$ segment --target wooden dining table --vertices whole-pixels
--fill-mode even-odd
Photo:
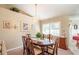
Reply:
[[[55,45],[55,41],[54,40],[44,39],[36,40],[38,39],[34,40],[32,40],[32,42],[33,44],[41,47],[42,52],[40,53],[41,55],[50,54],[52,55],[52,53],[49,53],[48,50],[48,46],[52,46]]]

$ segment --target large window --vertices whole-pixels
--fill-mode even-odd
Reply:
[[[58,36],[60,35],[60,22],[55,22],[57,23],[53,23],[43,24],[42,28],[42,32],[45,34],[50,34]]]

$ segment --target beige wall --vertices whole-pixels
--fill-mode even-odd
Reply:
[[[42,29],[42,24],[51,23],[56,22],[60,22],[61,24],[61,36],[64,30],[66,33],[67,34],[69,32],[67,32],[69,28],[69,18],[66,16],[61,16],[59,17],[51,18],[46,20],[42,20],[40,21],[41,23],[40,22],[41,26],[41,31]],[[66,35],[66,36],[67,36],[68,35]]]
[[[34,19],[33,18],[26,15],[24,15],[20,13],[14,12],[3,8],[0,8],[0,40],[4,40],[6,42],[7,49],[12,49],[13,48],[19,47],[22,46],[22,35],[26,34],[27,32],[26,31],[24,33],[22,29],[22,24],[23,22],[27,23],[29,25],[29,31],[28,32],[30,32],[31,34],[33,34],[32,29],[31,29],[31,26],[33,24],[33,21],[35,25],[37,25],[36,29],[39,29],[39,26],[38,26],[39,24],[38,24],[38,20]],[[12,25],[11,26],[12,28],[11,29],[3,29],[3,21],[6,21],[7,22],[7,21],[10,21]],[[18,27],[15,29],[12,27],[13,25],[16,25]],[[33,32],[38,32],[39,30]],[[37,24],[38,24],[38,25]]]

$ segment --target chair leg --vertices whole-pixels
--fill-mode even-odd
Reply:
[[[25,55],[25,48],[23,48],[23,55]]]
[[[53,54],[52,55],[56,54],[55,53],[55,49],[53,49]]]
[[[23,49],[23,54],[24,56],[25,52]]]
[[[56,47],[56,55],[58,55],[58,52]]]

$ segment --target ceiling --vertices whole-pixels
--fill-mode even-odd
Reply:
[[[2,7],[9,8],[14,6],[15,7],[16,7],[21,10],[33,16],[37,17],[42,20],[43,19],[47,19],[52,17],[61,16],[75,15],[78,15],[79,13],[79,4],[37,4],[37,6],[34,5],[36,4],[9,4],[11,5],[7,4],[3,4],[5,5],[0,5]]]

